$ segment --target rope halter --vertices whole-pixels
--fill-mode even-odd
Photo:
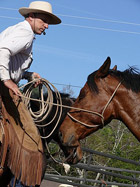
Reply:
[[[115,95],[122,82],[120,82],[117,86],[110,98],[107,103],[103,109],[102,113],[100,115],[100,113],[87,110],[82,109],[78,111],[80,112],[83,111],[81,112],[85,112],[93,114],[98,116],[101,117],[102,129],[104,126],[104,113],[107,108],[111,102]],[[69,111],[68,113],[67,113],[70,118],[71,119],[76,122],[77,122],[82,125],[87,127],[92,128],[99,127],[100,125],[101,124],[97,125],[90,125],[79,120],[73,117],[70,113]],[[73,111],[72,113],[74,113]]]

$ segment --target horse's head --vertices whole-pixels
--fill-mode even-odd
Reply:
[[[82,156],[82,152],[80,146],[80,140],[101,128],[105,125],[110,122],[112,118],[116,118],[116,113],[114,110],[114,106],[113,108],[115,98],[113,98],[117,93],[117,85],[119,88],[119,81],[114,77],[110,75],[109,71],[116,72],[116,68],[115,66],[112,70],[108,69],[110,68],[111,61],[109,57],[108,57],[104,63],[99,69],[88,76],[88,79],[85,85],[81,90],[79,95],[74,104],[73,107],[68,114],[65,119],[60,128],[60,134],[61,144],[66,157],[68,157],[67,162],[71,164],[74,164],[81,160]]]

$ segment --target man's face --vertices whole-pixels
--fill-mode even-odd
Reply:
[[[48,29],[49,18],[50,17],[44,14],[35,14],[34,17],[33,30],[35,34],[39,34],[40,35],[46,30],[44,29]]]

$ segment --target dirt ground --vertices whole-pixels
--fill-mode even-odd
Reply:
[[[53,182],[51,181],[43,180],[41,186],[39,187],[59,187],[60,183]],[[67,187],[67,185],[65,186]]]
[[[60,184],[55,182],[44,180],[43,180],[40,187],[59,187]]]

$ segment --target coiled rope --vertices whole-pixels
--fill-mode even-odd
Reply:
[[[50,137],[53,133],[57,127],[59,122],[61,118],[62,112],[62,101],[60,93],[58,91],[53,84],[51,84],[48,80],[41,78],[41,80],[40,78],[41,84],[36,88],[34,86],[35,82],[39,80],[40,79],[35,80],[33,80],[22,86],[20,88],[21,90],[24,86],[23,93],[23,97],[22,95],[23,101],[27,107],[37,127],[41,128],[46,127],[52,124],[55,119],[55,125],[52,131],[46,136],[41,136],[41,138],[46,139]],[[31,102],[29,101],[36,101],[39,109],[37,111],[33,111],[33,109],[31,106]],[[53,105],[57,106],[56,107],[55,112],[51,118],[47,123],[45,123],[48,118],[49,117],[52,110]],[[35,89],[39,89],[38,90],[38,98],[33,98],[33,96]],[[46,95],[46,99],[45,100],[44,95]],[[54,102],[54,97],[57,100],[55,101]]]

